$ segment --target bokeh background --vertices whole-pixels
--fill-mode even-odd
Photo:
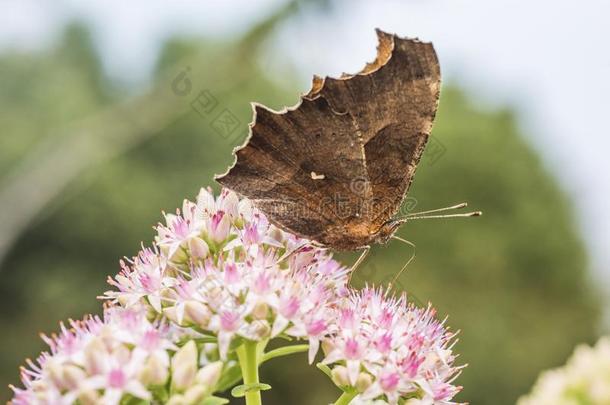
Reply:
[[[0,331],[0,386],[18,382],[18,366],[44,348],[37,333],[57,331],[59,321],[101,311],[96,297],[106,289],[106,276],[117,272],[120,257],[137,253],[141,241],[150,242],[161,210],[173,211],[185,197],[192,198],[232,161],[231,149],[243,141],[251,115],[249,101],[259,101],[275,109],[294,104],[314,73],[335,75],[359,70],[375,53],[374,27],[435,42],[445,79],[433,138],[418,171],[408,202],[410,210],[429,209],[465,201],[486,213],[481,219],[409,223],[398,233],[417,244],[417,257],[397,283],[420,303],[432,302],[453,328],[461,330],[457,351],[469,366],[458,381],[465,387],[458,399],[476,404],[510,404],[529,390],[540,370],[563,364],[576,343],[594,341],[608,329],[607,299],[610,283],[610,170],[606,96],[610,90],[607,16],[610,8],[604,1],[411,1],[321,0],[207,1],[201,2],[0,0]],[[275,388],[263,394],[268,404],[323,404],[336,398],[336,390],[316,368],[307,367],[304,355],[264,365],[261,377]],[[376,249],[359,272],[354,283],[386,283],[411,255],[404,245],[393,243]],[[216,104],[211,112],[201,106],[211,100]],[[10,391],[1,389],[0,400],[8,400]]]

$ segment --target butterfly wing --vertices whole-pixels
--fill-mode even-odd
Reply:
[[[352,191],[350,185],[353,178],[367,179],[363,144],[353,118],[349,113],[334,112],[324,97],[319,97],[314,100],[305,99],[296,107],[279,112],[275,112],[260,105],[254,104],[254,120],[250,128],[250,136],[244,145],[235,151],[236,161],[227,173],[216,178],[219,183],[251,199],[256,206],[264,212],[273,223],[296,234],[330,246],[338,246],[332,236],[345,232],[341,228],[350,218],[359,216],[363,198],[369,197]]]
[[[370,244],[376,231],[396,212],[410,184],[429,135],[438,100],[440,81],[438,63],[432,46],[415,40],[403,39],[378,31],[379,42],[377,59],[365,67],[359,74],[340,78],[315,78],[311,91],[303,97],[299,105],[281,112],[275,112],[256,104],[254,120],[250,127],[250,136],[244,145],[236,150],[236,162],[224,175],[217,177],[218,182],[249,198],[279,227],[337,249],[355,249]]]
[[[432,44],[410,39],[403,39],[378,30],[378,54],[376,60],[368,64],[358,75],[321,79],[315,77],[311,92],[305,97],[312,99],[323,97],[327,99],[333,109],[339,112],[348,111],[355,117],[358,130],[361,134],[365,151],[368,178],[371,186],[373,201],[369,203],[368,215],[373,226],[379,226],[395,215],[412,181],[417,166],[429,137],[438,104],[440,88],[440,67]]]

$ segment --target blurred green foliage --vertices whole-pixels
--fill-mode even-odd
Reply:
[[[598,297],[588,284],[586,251],[576,230],[569,203],[539,159],[519,134],[511,111],[480,111],[457,88],[445,85],[433,140],[444,151],[441,157],[424,156],[410,195],[418,202],[415,210],[431,209],[467,200],[485,216],[470,220],[424,221],[409,223],[398,233],[417,244],[417,258],[396,284],[418,302],[432,302],[453,328],[461,330],[457,351],[462,362],[470,364],[458,381],[466,387],[459,399],[476,404],[510,404],[532,384],[539,370],[563,363],[575,343],[593,340],[598,317]],[[106,289],[105,276],[117,273],[119,257],[135,254],[141,241],[150,242],[161,210],[174,210],[184,197],[194,198],[199,187],[213,184],[213,174],[223,172],[232,159],[231,149],[243,140],[252,114],[248,101],[255,100],[276,108],[296,103],[298,88],[282,88],[259,66],[251,37],[225,44],[195,40],[175,40],[166,44],[158,63],[157,84],[169,87],[176,73],[188,67],[193,90],[186,96],[176,96],[171,102],[186,104],[186,112],[168,121],[164,129],[151,133],[126,152],[80,173],[45,209],[19,238],[0,268],[0,329],[0,384],[15,383],[24,357],[36,355],[43,347],[36,332],[54,332],[59,320],[101,310],[95,297]],[[71,124],[123,99],[122,92],[106,80],[85,29],[70,27],[59,46],[46,52],[34,54],[8,54],[0,56],[0,171],[4,176],[24,161],[31,149],[56,142]],[[335,399],[337,392],[319,371],[306,365],[305,356],[300,355],[263,366],[262,379],[275,388],[264,393],[265,404],[321,404]],[[355,284],[387,282],[410,256],[410,248],[395,241],[386,246],[376,248],[354,279]],[[241,121],[238,130],[227,139],[217,133],[211,124],[215,114],[225,107]],[[219,102],[213,115],[200,115],[187,106],[203,90],[208,90]],[[16,207],[1,206],[6,213]],[[340,255],[346,260],[353,260],[353,255]],[[33,196],[38,185],[30,184]],[[260,29],[248,35],[262,35]]]

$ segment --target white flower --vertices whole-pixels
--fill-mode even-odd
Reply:
[[[584,403],[595,405],[604,405],[610,403],[610,338],[602,337],[594,347],[583,345],[578,346],[572,356],[564,367],[543,372],[534,386],[530,394],[519,399],[518,405],[577,405]]]

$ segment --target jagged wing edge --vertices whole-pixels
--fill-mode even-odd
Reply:
[[[253,135],[253,129],[256,125],[257,113],[257,108],[263,109],[275,115],[283,115],[289,112],[297,110],[305,102],[312,102],[313,100],[301,96],[297,104],[289,107],[285,107],[281,110],[278,111],[257,102],[252,102],[250,103],[253,113],[252,121],[248,125],[248,135],[243,144],[234,148],[232,153],[235,157],[234,161],[227,169],[224,173],[215,175],[213,179],[222,184],[220,180],[229,174],[237,162],[237,153],[248,145]],[[325,98],[321,97],[325,100],[330,110],[337,115],[344,115],[349,114],[346,112],[339,112],[335,111]]]
[[[324,86],[327,80],[348,80],[357,76],[367,76],[377,72],[389,64],[393,58],[396,48],[396,41],[408,41],[425,45],[430,45],[434,52],[434,56],[439,70],[438,74],[439,76],[438,87],[435,92],[436,94],[436,104],[430,127],[427,133],[430,138],[433,127],[440,100],[440,96],[442,77],[438,60],[438,55],[431,42],[423,41],[417,38],[401,37],[394,33],[393,34],[387,33],[377,27],[376,32],[378,38],[377,55],[374,61],[367,63],[364,68],[357,73],[353,74],[342,74],[340,78],[314,76],[311,90],[303,97],[313,100],[320,97],[324,97],[323,92]],[[402,201],[407,196],[414,177],[412,175],[402,195]],[[423,155],[423,151],[415,160],[416,167],[417,167]],[[393,216],[397,213],[401,206],[399,204],[394,211]],[[338,111],[331,104],[331,109],[336,112]]]
[[[233,149],[234,160],[224,173],[215,175],[214,180],[222,184],[222,179],[228,175],[237,162],[237,153],[248,145],[253,135],[253,129],[256,125],[257,113],[257,108],[264,109],[274,114],[282,115],[290,111],[297,110],[303,103],[320,97],[325,98],[320,93],[324,86],[325,80],[331,77],[327,76],[323,78],[320,76],[314,75],[311,88],[308,92],[301,95],[298,101],[295,105],[286,107],[278,111],[272,109],[258,102],[250,102],[253,113],[252,119],[248,126],[248,135],[242,145],[238,146]],[[373,74],[388,63],[392,58],[395,47],[395,40],[400,38],[395,34],[388,34],[377,27],[376,32],[378,38],[377,55],[375,60],[367,63],[362,70],[355,74],[345,74],[338,78],[331,78],[337,80],[348,80],[355,76],[364,76]],[[341,112],[334,109],[331,104],[327,102],[328,106],[335,114],[340,115],[348,114],[348,112]],[[422,42],[415,38],[411,39],[407,39]]]
[[[348,80],[356,76],[365,76],[373,74],[389,63],[392,59],[394,54],[396,41],[411,41],[423,44],[431,44],[431,42],[422,41],[417,38],[401,37],[394,33],[390,34],[376,27],[376,33],[378,38],[377,53],[376,58],[372,61],[367,63],[359,72],[350,74],[344,73],[338,78],[329,76],[323,77],[314,74],[311,88],[303,97],[311,99],[321,96],[321,92],[324,87],[325,81],[329,79],[334,80]]]

